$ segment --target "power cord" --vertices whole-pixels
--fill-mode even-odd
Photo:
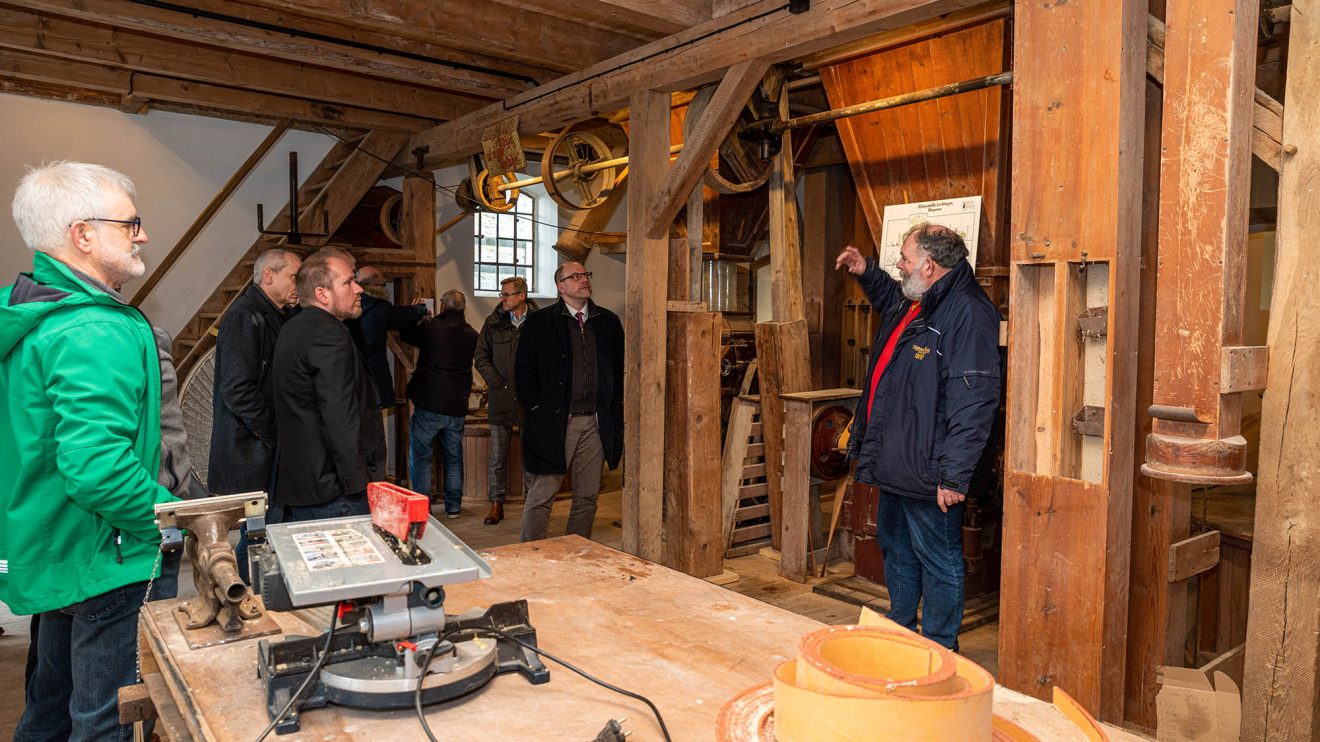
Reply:
[[[262,742],[279,723],[306,691],[323,667],[329,655],[339,618],[342,603],[336,602],[330,626],[326,636],[326,640],[319,657],[306,678],[283,708],[257,738],[256,742]]]
[[[571,664],[513,635],[498,629],[489,628],[458,629],[442,636],[441,640],[448,636],[459,633],[472,633],[478,635],[486,635],[505,639],[556,663],[586,679],[612,691],[645,703],[654,715],[666,742],[673,742],[660,712],[651,700],[640,694],[619,687],[602,680]],[[421,705],[421,696],[422,682],[426,676],[434,651],[425,660],[415,693],[415,707],[423,730],[430,742],[438,742],[431,732]],[[602,730],[603,735],[609,728],[608,724],[606,730]]]

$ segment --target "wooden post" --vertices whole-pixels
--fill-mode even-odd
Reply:
[[[1093,714],[1107,720],[1122,720],[1134,440],[1138,291],[1145,80],[1146,0],[1115,0],[1109,3],[1018,4],[1014,24],[1015,60],[1049,60],[1048,64],[1023,64],[1014,69],[1013,138],[1008,407],[1000,629],[999,682],[1013,689],[1047,699],[1055,685],[1063,688]],[[1106,413],[1102,436],[1087,440],[1072,430],[1071,421],[1093,392]],[[1104,312],[1106,336],[1089,340],[1080,336],[1078,315],[1089,308]],[[1099,344],[1102,362],[1090,365],[1086,342]]]
[[[697,577],[721,574],[724,550],[721,497],[719,352],[721,320],[720,313],[670,311],[668,315],[668,358],[667,363],[665,437],[669,447],[665,459],[665,541],[666,565]]]
[[[809,399],[784,399],[782,401],[784,430],[789,433],[783,439],[782,505],[781,514],[782,518],[779,575],[798,582],[805,582],[808,575],[808,552],[815,546],[811,542],[810,531],[813,520],[810,516],[811,499],[810,466],[811,442],[809,434],[814,403]]]
[[[782,135],[782,149],[774,158],[769,183],[769,230],[773,319],[777,322],[789,322],[804,318],[798,220],[791,130],[785,130]],[[787,83],[780,80],[772,83],[777,89],[781,117],[789,118]],[[807,346],[804,336],[801,350],[805,355]],[[762,365],[760,373],[765,374],[766,370]]]
[[[842,165],[806,170],[804,177],[803,248],[802,273],[805,317],[807,321],[811,364],[811,385],[816,389],[839,386],[841,330],[839,319],[843,305],[843,272],[834,270],[834,260],[842,248],[852,214],[852,193],[847,184],[846,169]]]
[[[399,302],[408,303],[418,297],[436,299],[436,278],[435,273],[436,249],[435,245],[436,209],[436,198],[435,187],[431,180],[418,176],[405,176],[403,184],[403,195],[401,217],[402,245],[405,250],[412,251],[417,262],[425,264],[416,270],[412,287],[415,295],[396,297]]]
[[[649,238],[641,218],[631,218],[628,225],[628,251],[626,265],[624,414],[625,418],[624,485],[622,508],[622,550],[655,562],[662,561],[662,517],[664,490],[666,308],[668,237]],[[670,94],[646,90],[631,97],[628,214],[645,215],[658,192],[669,166]]]
[[[1317,710],[1317,668],[1320,664],[1320,612],[1317,608],[1316,586],[1320,578],[1320,526],[1315,517],[1320,507],[1320,471],[1315,464],[1320,435],[1315,424],[1315,410],[1320,408],[1320,293],[1314,289],[1320,278],[1320,212],[1315,207],[1315,173],[1320,172],[1320,148],[1315,145],[1315,133],[1320,127],[1320,1],[1294,1],[1292,7],[1283,131],[1285,152],[1295,146],[1295,153],[1283,157],[1280,172],[1276,257],[1268,336],[1269,355],[1268,390],[1263,399],[1260,452],[1243,695],[1242,737],[1243,741],[1316,739],[1320,732],[1320,714]]]
[[[1240,434],[1242,393],[1223,388],[1220,377],[1228,353],[1242,344],[1246,275],[1246,242],[1250,196],[1251,141],[1258,4],[1255,0],[1168,0],[1163,93],[1169,102],[1163,113],[1156,356],[1152,406],[1153,427],[1146,443],[1144,475],[1198,484],[1244,484],[1252,478],[1246,471],[1246,440]]]
[[[781,548],[781,530],[783,522],[784,422],[784,410],[780,395],[786,392],[806,391],[810,380],[809,364],[806,354],[806,324],[803,319],[792,322],[759,323],[755,325],[761,409],[762,434],[765,445],[766,471],[770,504],[772,545],[776,549]]]

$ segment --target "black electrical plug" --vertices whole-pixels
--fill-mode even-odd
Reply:
[[[630,732],[624,732],[621,725],[627,719],[617,720],[611,719],[607,723],[597,735],[592,742],[625,742],[626,739]]]

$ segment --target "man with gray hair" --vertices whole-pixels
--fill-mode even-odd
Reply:
[[[286,249],[277,248],[263,252],[255,261],[253,279],[226,310],[216,342],[213,405],[213,425],[208,473],[208,489],[219,494],[232,494],[269,489],[276,435],[271,369],[276,341],[287,318],[287,308],[297,302],[296,275],[302,262],[298,255]],[[239,558],[240,568],[246,573],[246,559]]]
[[[137,614],[144,601],[172,588],[160,575],[160,538],[152,507],[188,493],[191,476],[173,385],[173,368],[148,320],[118,292],[124,283],[145,273],[139,250],[149,240],[133,202],[134,186],[126,176],[102,166],[59,161],[30,171],[20,182],[11,206],[16,224],[33,255],[33,270],[0,291],[0,530],[0,597],[15,613],[40,615],[32,644],[37,658],[27,686],[26,706],[14,739],[132,739],[132,726],[119,726],[117,689],[136,682]]]
[[[420,356],[407,388],[408,396],[414,406],[410,427],[410,481],[412,489],[423,494],[431,495],[431,471],[434,441],[439,438],[443,455],[444,469],[443,499],[446,517],[457,518],[461,510],[463,487],[462,439],[472,384],[472,365],[478,335],[465,319],[466,298],[462,291],[452,289],[442,293],[438,315],[402,330],[400,336],[402,340],[419,348]]]
[[[845,268],[859,281],[881,322],[871,347],[876,349],[851,428],[850,455],[856,459],[854,502],[873,496],[877,502],[877,540],[883,554],[885,580],[892,604],[887,617],[916,631],[918,602],[922,608],[921,630],[926,637],[956,652],[963,608],[962,520],[966,497],[975,491],[974,473],[986,448],[1000,394],[999,313],[975,280],[963,239],[948,227],[923,222],[905,233],[897,265],[901,281],[895,281],[871,259],[865,259],[850,245],[836,259],[836,269]]]

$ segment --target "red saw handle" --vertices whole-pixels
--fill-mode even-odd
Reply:
[[[430,499],[426,496],[387,482],[369,482],[367,489],[367,495],[373,524],[390,533],[403,542],[408,541],[414,524],[419,524],[416,533],[416,538],[421,539],[430,516]]]

